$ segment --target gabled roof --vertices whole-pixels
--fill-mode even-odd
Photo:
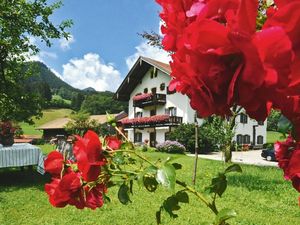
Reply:
[[[59,118],[55,120],[54,120],[42,125],[35,129],[39,130],[58,129],[64,129],[66,124],[72,120],[69,118]],[[91,120],[95,120],[99,123],[102,124],[106,123],[107,119],[107,115],[105,114],[103,115],[91,115],[90,118]],[[112,114],[116,117],[117,121],[127,117],[127,114],[123,111],[118,114]]]
[[[170,65],[153,59],[141,56],[140,56],[123,81],[116,92],[114,96],[115,99],[123,101],[128,101],[131,93],[146,73],[151,67],[154,67],[169,75],[171,71]]]

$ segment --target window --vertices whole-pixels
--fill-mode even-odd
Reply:
[[[144,91],[144,93],[148,93],[148,88],[145,88]]]
[[[250,135],[244,135],[243,138],[243,144],[250,144]]]
[[[141,112],[136,112],[134,117],[137,118],[141,118],[143,115],[143,113]]]
[[[152,94],[156,94],[157,89],[155,88],[157,87],[151,89]]]
[[[263,144],[263,137],[264,136],[261,135],[257,136],[257,144]]]
[[[240,134],[239,133],[236,137],[236,141],[238,145],[244,144],[243,143],[243,136]]]
[[[170,91],[169,89],[169,85],[167,89],[167,94],[171,95],[172,94],[176,93],[176,90]]]
[[[248,119],[248,116],[246,114],[242,113],[240,116],[240,122],[246,124]]]
[[[152,109],[151,111],[150,109],[150,116],[152,116],[156,115],[156,109]]]
[[[134,142],[142,142],[142,133],[138,132],[137,131],[134,135]]]
[[[155,67],[151,70],[150,74],[150,78],[153,79],[155,77],[157,77],[157,69]]]
[[[258,125],[262,125],[263,126],[264,125],[264,121],[258,121]]]
[[[169,140],[169,137],[170,133],[169,132],[165,132],[165,141]]]
[[[177,111],[176,107],[170,107],[166,109],[165,110],[165,114],[169,115],[170,116],[176,116],[177,115]]]
[[[161,91],[164,91],[165,89],[165,83],[161,83],[160,88]]]

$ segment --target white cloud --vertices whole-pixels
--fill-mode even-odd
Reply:
[[[77,88],[82,89],[89,87],[91,87],[99,91],[103,91],[107,90],[111,91],[115,91],[118,87],[122,80],[121,75],[119,71],[115,69],[114,65],[110,63],[105,64],[98,54],[92,53],[87,53],[81,59],[75,58],[71,59],[68,63],[63,65],[63,73],[61,77],[64,81]]]
[[[73,35],[70,35],[68,39],[62,38],[59,40],[60,48],[64,51],[69,50],[71,48],[70,45],[75,42],[75,39]]]
[[[132,67],[140,55],[141,56],[148,57],[161,62],[168,63],[171,61],[171,58],[167,52],[157,47],[155,47],[148,45],[146,41],[144,41],[139,45],[135,47],[136,51],[137,52],[126,58],[126,63],[129,69]]]

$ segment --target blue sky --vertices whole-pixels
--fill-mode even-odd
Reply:
[[[136,34],[145,31],[159,31],[159,15],[160,6],[153,0],[64,0],[64,6],[57,10],[51,19],[56,24],[65,19],[73,19],[74,25],[69,30],[72,36],[68,41],[60,40],[54,41],[52,47],[48,48],[41,45],[35,40],[37,44],[41,46],[41,53],[33,58],[33,59],[42,61],[61,78],[70,84],[78,88],[85,88],[91,86],[97,90],[102,91],[106,90],[115,91],[133,63],[139,55],[143,55],[167,62],[168,58],[166,53],[162,51],[146,45],[146,41]]]

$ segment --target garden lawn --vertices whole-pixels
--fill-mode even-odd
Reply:
[[[272,144],[276,142],[277,141],[281,141],[285,140],[285,139],[281,133],[279,132],[271,131],[267,131],[267,143],[271,143]]]
[[[108,193],[112,200],[100,209],[92,210],[88,209],[78,210],[74,207],[70,206],[61,209],[52,207],[48,201],[47,194],[43,191],[44,184],[50,180],[49,175],[42,176],[34,171],[21,171],[17,169],[1,170],[0,171],[0,225],[9,225],[20,224],[29,225],[63,225],[67,224],[78,225],[155,225],[155,213],[159,208],[164,199],[172,194],[160,187],[155,193],[150,193],[135,184],[133,188],[135,194],[131,197],[132,203],[125,206],[119,203],[117,197],[117,188],[111,188]],[[231,220],[230,224],[257,225],[293,225],[300,224],[300,210],[298,204],[298,193],[292,188],[290,183],[283,179],[281,170],[271,167],[260,167],[241,165],[244,171],[242,174],[236,173],[229,174],[228,181],[228,189],[218,204],[219,209],[227,207],[236,209],[238,215],[236,219]],[[204,222],[211,222],[213,217],[207,208],[192,195],[190,195],[190,204],[183,204],[177,219],[171,219],[164,213],[162,217],[163,224],[186,225],[198,225]],[[196,189],[203,191],[205,186],[209,184],[209,179],[219,171],[224,169],[224,164],[220,162],[200,159],[199,163]],[[191,181],[194,158],[177,154],[175,162],[183,164],[183,169],[178,172],[178,178],[188,183]],[[162,153],[150,153],[146,155],[154,160],[165,158],[169,155]]]
[[[43,114],[42,118],[38,119],[34,119],[35,124],[34,125],[30,125],[26,123],[20,123],[25,135],[42,135],[42,131],[38,130],[36,130],[36,128],[46,123],[59,118],[68,117],[72,111],[73,110],[67,109],[46,109],[48,110],[43,110]]]

